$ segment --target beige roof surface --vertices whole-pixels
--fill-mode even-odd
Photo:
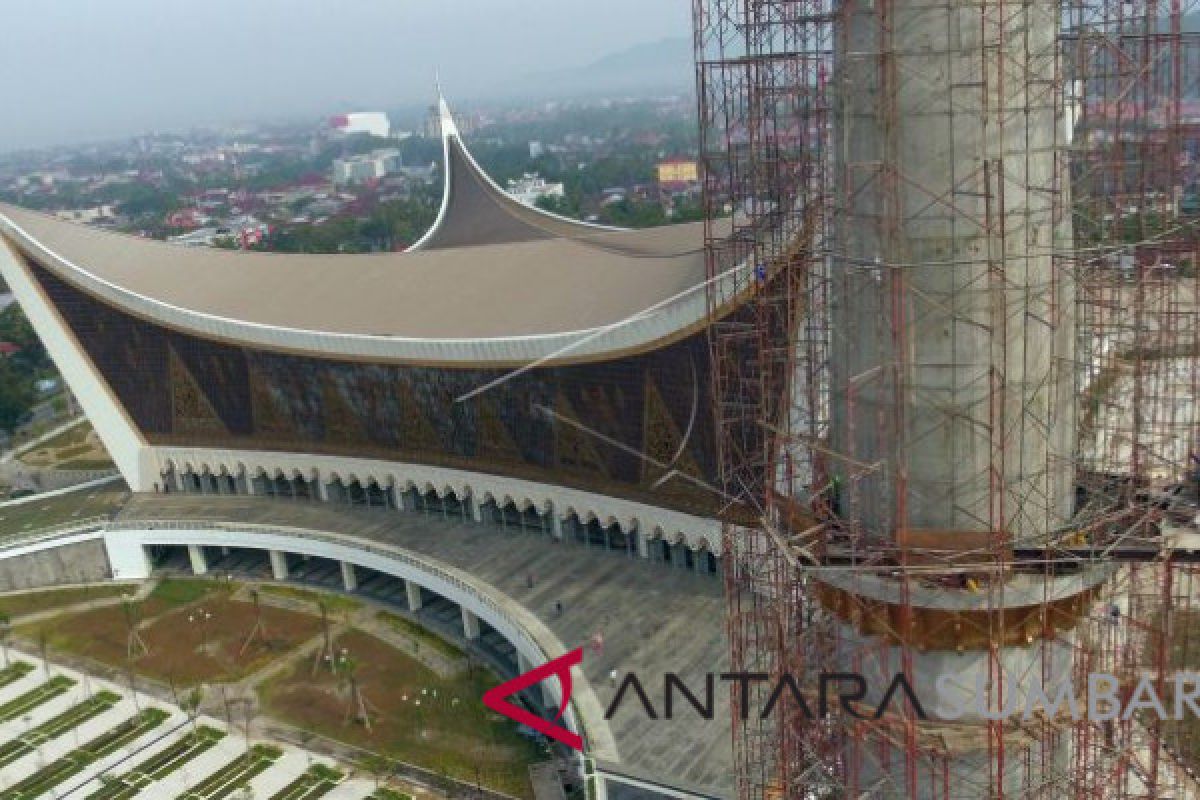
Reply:
[[[98,230],[0,203],[0,214],[53,254],[97,278],[144,297],[182,309],[239,321],[322,332],[450,339],[500,338],[582,330],[615,322],[704,282],[703,226],[694,224],[635,231],[599,231],[582,236],[371,255],[289,255],[185,247]],[[43,263],[47,261],[16,236],[13,242]]]

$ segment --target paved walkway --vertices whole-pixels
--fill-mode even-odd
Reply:
[[[714,720],[702,721],[678,695],[674,720],[662,719],[663,673],[675,672],[702,698],[704,674],[724,672],[727,664],[723,593],[719,579],[573,543],[559,543],[544,535],[516,532],[418,513],[342,507],[304,501],[250,497],[175,495],[135,495],[118,517],[123,521],[143,519],[190,519],[286,526],[344,534],[384,542],[466,571],[538,616],[567,648],[586,647],[583,670],[606,708],[616,691],[610,682],[610,671],[637,671],[661,718],[648,720],[630,695],[610,722],[621,762],[603,768],[722,796],[732,795],[732,760],[727,691],[718,685]],[[598,633],[604,644],[598,652],[589,645]]]

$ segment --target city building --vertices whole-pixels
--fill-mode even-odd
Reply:
[[[660,191],[665,194],[676,194],[698,190],[699,186],[699,173],[697,161],[685,159],[673,159],[658,163],[656,168],[657,180]]]
[[[526,205],[535,205],[540,198],[562,198],[566,192],[562,182],[549,183],[535,173],[526,173],[522,178],[508,181],[507,188],[509,194]]]
[[[337,185],[348,185],[377,180],[401,170],[401,151],[391,148],[374,150],[371,154],[358,155],[347,158],[335,160],[333,164],[333,182]]]
[[[331,119],[330,124],[331,128],[341,134],[346,135],[365,134],[381,138],[387,138],[391,131],[390,120],[385,112],[354,112],[337,116]]]

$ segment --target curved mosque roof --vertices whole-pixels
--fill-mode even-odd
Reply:
[[[322,355],[426,363],[520,363],[543,358],[564,363],[653,348],[701,326],[705,316],[703,225],[691,224],[632,231],[588,225],[525,206],[500,189],[472,159],[443,100],[444,195],[438,218],[424,238],[406,252],[365,255],[276,254],[186,247],[90,228],[0,203],[0,238],[68,283],[130,313],[182,330],[254,346]]]

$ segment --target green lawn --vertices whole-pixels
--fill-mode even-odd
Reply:
[[[224,591],[229,588],[225,583],[213,580],[177,578],[167,578],[160,581],[149,595],[148,599],[156,607],[166,609],[175,608],[196,602],[217,591]]]
[[[352,598],[337,594],[329,593],[321,593],[297,587],[273,585],[268,584],[257,587],[262,593],[285,597],[308,603],[315,614],[319,612],[318,603],[323,602],[328,610],[333,613],[349,613],[359,610],[362,606],[361,602]]]
[[[381,620],[397,631],[415,640],[421,644],[429,647],[452,659],[461,659],[466,656],[461,649],[432,632],[403,616],[389,611],[380,611],[377,616]]]
[[[225,736],[224,732],[210,727],[202,726],[180,738],[165,750],[139,764],[129,772],[119,777],[102,778],[103,787],[90,795],[85,800],[129,800],[151,784],[173,773],[204,752],[212,748]]]
[[[355,708],[344,681],[322,669],[314,676],[309,662],[302,662],[258,686],[264,713],[291,725],[362,748],[381,757],[398,759],[465,781],[480,780],[483,784],[523,799],[532,796],[528,766],[547,757],[545,751],[517,733],[517,724],[486,709],[478,699],[497,682],[495,677],[479,667],[447,678],[437,675],[411,656],[368,634],[355,630],[339,636],[334,645],[340,652],[343,648],[356,665],[356,679],[372,720],[370,731],[358,720],[348,720],[348,710]]]
[[[272,746],[259,744],[255,746],[247,753],[237,758],[180,796],[179,800],[219,800],[233,795],[257,776],[270,768],[272,764],[282,756],[282,751]]]
[[[62,783],[81,772],[89,765],[102,758],[135,741],[164,722],[170,715],[158,708],[149,708],[114,727],[105,733],[50,764],[0,793],[0,800],[24,800],[43,796]]]
[[[344,778],[343,774],[331,768],[319,764],[312,766],[302,775],[283,789],[271,796],[270,800],[317,800],[332,791]]]
[[[414,800],[413,796],[396,790],[381,787],[363,800]]]
[[[0,595],[0,615],[11,620],[27,614],[62,608],[94,600],[118,597],[135,589],[126,585],[103,584],[78,588],[46,590]]]
[[[18,505],[0,506],[0,539],[10,536],[16,536],[54,526],[68,524],[99,516],[110,516],[124,505],[129,495],[128,489],[122,481],[116,481],[104,486],[80,490],[46,499],[35,498]]]
[[[0,722],[7,722],[18,718],[46,702],[66,692],[75,684],[74,680],[65,676],[58,675],[37,687],[24,693],[0,706]]]
[[[120,699],[119,695],[106,691],[101,691],[34,728],[27,733],[0,745],[0,768],[9,765],[38,749],[43,744],[61,736],[89,720],[100,715],[118,703]]]

